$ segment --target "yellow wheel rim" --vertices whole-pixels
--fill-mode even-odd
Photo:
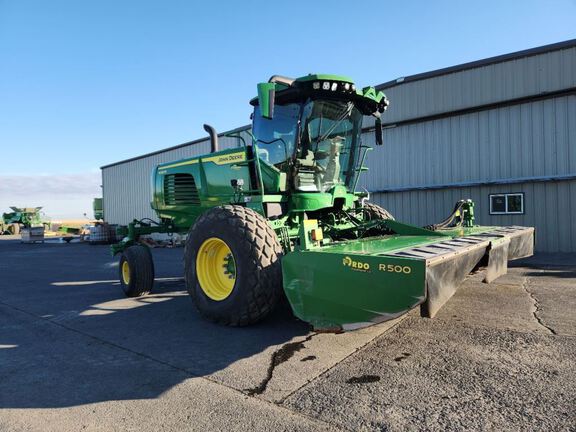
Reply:
[[[130,281],[130,267],[127,261],[124,261],[121,268],[122,278],[125,285],[129,285]]]
[[[206,295],[212,300],[219,301],[226,299],[233,291],[236,279],[236,266],[234,257],[231,250],[225,242],[219,238],[213,237],[204,241],[199,249],[196,261],[196,271],[198,280],[201,288]]]

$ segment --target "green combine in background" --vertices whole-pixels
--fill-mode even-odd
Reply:
[[[20,231],[24,228],[40,227],[49,225],[49,222],[44,220],[40,211],[43,207],[26,208],[10,207],[12,212],[3,213],[0,222],[0,235],[15,235],[20,234]]]
[[[201,314],[212,321],[227,325],[240,326],[257,322],[269,314],[282,296],[286,296],[296,316],[318,329],[336,331],[351,330],[396,317],[419,305],[423,316],[432,317],[453,294],[462,280],[472,271],[486,266],[486,282],[507,272],[507,261],[533,254],[534,229],[521,227],[480,227],[474,225],[474,205],[469,199],[458,202],[449,217],[438,224],[422,228],[395,221],[387,210],[368,201],[369,193],[356,191],[359,177],[367,168],[363,165],[371,147],[361,141],[363,121],[366,116],[372,119],[375,144],[382,145],[382,126],[380,117],[389,105],[385,95],[371,87],[357,88],[349,78],[331,75],[309,75],[296,80],[274,75],[268,82],[258,84],[258,97],[250,101],[253,106],[252,141],[238,148],[219,151],[217,134],[211,126],[204,125],[211,137],[211,154],[159,165],[152,172],[153,206],[160,221],[136,220],[121,233],[125,238],[113,247],[113,253],[120,253],[120,282],[127,296],[145,295],[153,289],[154,267],[150,250],[139,242],[141,236],[153,233],[187,233],[184,264],[187,289]]]

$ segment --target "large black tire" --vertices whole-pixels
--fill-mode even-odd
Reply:
[[[121,255],[119,266],[119,276],[121,286],[127,297],[138,297],[148,294],[152,291],[154,280],[154,266],[151,252],[148,247],[140,245],[135,245],[127,248]]]
[[[196,307],[202,316],[209,320],[223,325],[236,326],[243,326],[255,323],[267,316],[274,308],[282,294],[282,281],[281,264],[282,248],[273,229],[268,224],[266,219],[253,210],[239,205],[227,205],[213,208],[201,215],[189,232],[185,247],[185,276],[187,289]],[[200,248],[213,238],[223,241],[231,252],[235,268],[235,274],[232,288],[225,298],[214,300],[203,290],[199,280],[197,265]]]
[[[365,202],[364,207],[366,211],[369,215],[372,220],[377,219],[391,220],[395,220],[392,214],[387,210],[373,203]]]

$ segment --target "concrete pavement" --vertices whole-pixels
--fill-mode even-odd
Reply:
[[[529,262],[530,267],[517,267],[491,285],[481,284],[479,276],[471,277],[434,320],[420,318],[415,311],[399,320],[343,335],[314,334],[284,306],[274,316],[255,326],[238,329],[219,327],[200,319],[182,286],[182,249],[154,249],[157,279],[154,294],[137,300],[124,298],[116,280],[117,265],[105,247],[80,244],[23,245],[12,241],[0,241],[0,430],[405,430],[466,430],[489,429],[574,430],[576,398],[575,356],[576,350],[576,260],[574,256],[543,257]]]

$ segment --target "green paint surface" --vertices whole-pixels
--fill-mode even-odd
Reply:
[[[365,325],[389,319],[402,314],[424,301],[425,297],[425,262],[421,260],[380,256],[375,255],[378,246],[370,245],[360,254],[348,250],[336,251],[343,246],[322,248],[308,251],[296,251],[285,256],[282,260],[284,289],[296,316],[310,323],[316,328],[345,328],[349,326]],[[366,249],[372,250],[372,255],[367,254]]]

